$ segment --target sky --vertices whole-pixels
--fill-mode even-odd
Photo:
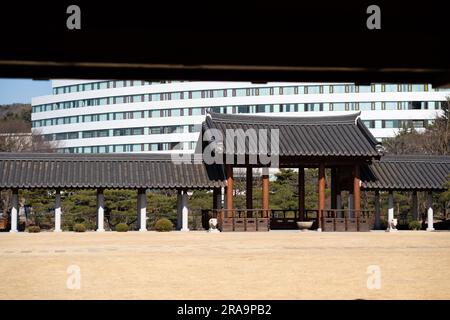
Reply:
[[[31,98],[36,96],[49,95],[52,93],[51,85],[51,81],[47,80],[16,79],[0,79],[0,104],[25,103],[31,103]]]

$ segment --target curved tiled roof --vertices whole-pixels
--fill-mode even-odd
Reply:
[[[201,162],[195,161],[184,163],[173,162],[170,154],[69,154],[47,153],[0,153],[0,188],[55,188],[59,187],[72,188],[169,188],[177,189],[184,188],[209,188],[225,186],[223,171],[221,167],[208,166]]]
[[[374,161],[369,166],[363,166],[361,172],[361,185],[363,189],[374,190],[445,190],[444,185],[450,174],[450,156],[416,155],[390,155]]]
[[[333,116],[308,117],[266,116],[234,114],[230,115],[209,112],[203,126],[203,133],[208,129],[217,129],[221,131],[226,153],[226,140],[225,135],[228,129],[236,130],[240,129],[244,130],[253,129],[257,132],[261,129],[267,129],[268,148],[271,154],[277,154],[281,156],[303,156],[326,157],[330,156],[341,157],[354,156],[372,158],[381,156],[381,145],[372,135],[359,118],[360,112],[354,113],[349,115]],[[235,139],[234,154],[259,154],[255,149],[249,148],[249,139]],[[270,131],[274,129],[279,129],[279,145],[278,152],[270,150]]]

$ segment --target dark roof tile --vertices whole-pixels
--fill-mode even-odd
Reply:
[[[319,117],[287,117],[232,114],[234,115],[220,114],[210,112],[202,126],[204,132],[208,129],[217,129],[222,132],[225,149],[226,145],[225,135],[227,129],[252,129],[257,130],[268,129],[268,139],[270,139],[270,130],[279,129],[279,152],[270,152],[282,156],[336,156],[341,157],[355,156],[373,158],[381,157],[380,145],[359,118],[360,112],[348,115]],[[254,154],[249,146],[248,138],[245,142],[245,148],[239,149],[243,142],[235,138],[234,154]]]
[[[225,185],[225,180],[222,166],[209,166],[195,160],[191,157],[192,162],[184,163],[175,163],[169,154],[94,154],[90,155],[80,154],[12,153],[0,153],[0,188],[105,188],[208,188],[221,187]]]
[[[383,156],[380,160],[375,160],[369,165],[362,167],[361,179],[362,183],[362,189],[371,190],[445,190],[444,185],[450,174],[450,156],[404,155]]]

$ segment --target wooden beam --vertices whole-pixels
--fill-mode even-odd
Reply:
[[[319,168],[319,173],[318,177],[319,183],[319,203],[318,207],[319,211],[318,218],[318,228],[322,230],[322,224],[323,210],[325,210],[325,168],[324,163],[320,163]]]
[[[262,208],[264,211],[264,216],[267,217],[268,217],[269,202],[269,177],[268,172],[264,172],[265,169],[263,167],[262,184]]]
[[[252,167],[247,167],[246,172],[246,208],[249,209],[253,209],[253,174]]]
[[[304,221],[305,215],[305,171],[304,167],[299,167],[298,178],[298,201],[299,217],[300,221]]]
[[[228,164],[227,163],[226,168],[227,183],[226,192],[226,202],[227,216],[232,219],[233,213],[232,215],[233,203],[233,185],[234,181],[233,174],[233,169],[232,165]]]

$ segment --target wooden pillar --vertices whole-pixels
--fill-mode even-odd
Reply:
[[[412,215],[413,220],[416,221],[418,220],[418,202],[417,191],[413,191],[412,196]]]
[[[221,189],[219,188],[214,188],[213,191],[213,204],[212,206],[213,210],[219,210],[221,207]]]
[[[318,231],[322,231],[322,224],[323,210],[325,210],[325,166],[322,162],[319,166],[318,183],[319,181],[319,202],[318,207],[319,211],[318,216]]]
[[[264,168],[262,170],[262,208],[264,211],[264,216],[268,218],[269,202],[269,180],[268,169]]]
[[[352,196],[354,214],[353,216],[356,220],[356,227],[358,232],[359,230],[359,221],[361,205],[360,183],[360,169],[359,164],[358,164],[354,166],[353,171],[353,186],[352,190],[353,198]]]
[[[359,164],[354,167],[354,177],[353,182],[354,180],[353,187],[353,201],[354,203],[353,208],[355,211],[355,218],[359,219],[359,214],[360,214],[359,210],[361,210],[361,202],[360,181],[360,168]]]
[[[246,208],[249,209],[253,209],[253,173],[252,167],[247,167],[246,170]]]
[[[374,198],[375,204],[375,230],[379,230],[380,228],[380,194],[378,190],[376,190],[375,193],[375,200]]]
[[[331,199],[330,206],[331,204],[331,209],[337,209],[337,170],[336,168],[332,168],[331,171]]]
[[[304,221],[305,217],[305,172],[304,167],[299,167],[298,178],[298,199],[299,219],[300,221]]]
[[[233,216],[232,212],[233,206],[233,185],[234,181],[233,174],[233,169],[232,165],[228,164],[227,163],[226,168],[227,183],[226,194],[226,201],[227,217],[232,218]]]
[[[176,230],[181,230],[182,226],[182,190],[179,189],[177,192],[177,223]]]

